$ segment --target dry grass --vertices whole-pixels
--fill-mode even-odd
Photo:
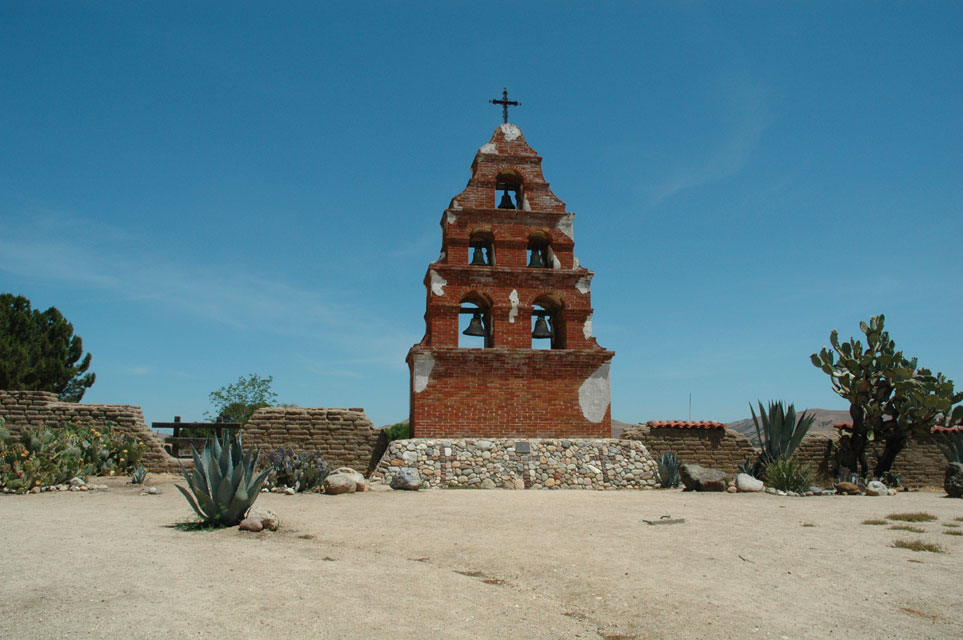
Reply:
[[[963,516],[958,516],[960,517],[955,517],[954,520],[959,522],[963,522]]]
[[[923,533],[926,531],[921,528],[908,525],[893,525],[888,528],[892,530],[897,530],[910,532],[915,533]]]
[[[886,520],[878,519],[869,519],[862,521],[862,525],[885,525],[890,523]]]
[[[889,514],[886,518],[890,520],[894,520],[908,522],[927,522],[937,520],[935,515],[925,512],[908,512],[906,513],[899,513]]]
[[[942,532],[946,535],[959,536],[963,536],[963,531],[951,530],[947,530],[949,531],[944,531]]]
[[[939,544],[928,543],[918,540],[912,540],[898,539],[893,542],[892,546],[896,548],[902,548],[911,550],[917,552],[922,552],[943,553],[946,551]]]
[[[955,523],[942,523],[943,528],[944,527],[951,528],[958,528],[962,525]]]

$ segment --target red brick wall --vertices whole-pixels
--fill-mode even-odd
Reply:
[[[541,351],[524,351],[493,349],[430,349],[434,362],[427,386],[420,392],[411,391],[411,421],[414,438],[467,437],[477,436],[550,438],[555,437],[611,437],[611,413],[609,407],[600,423],[592,423],[583,415],[579,399],[579,389],[583,382],[611,358],[613,352]]]

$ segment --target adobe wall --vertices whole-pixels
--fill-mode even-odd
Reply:
[[[612,353],[605,351],[471,349],[443,349],[419,350],[416,346],[409,355],[411,370],[411,412],[412,436],[416,438],[500,438],[517,437],[540,438],[606,438],[611,436],[609,365]]]
[[[620,438],[642,441],[657,462],[663,452],[675,452],[682,463],[692,463],[720,470],[730,474],[737,473],[739,465],[749,458],[754,459],[759,454],[747,438],[737,432],[726,429],[712,428],[693,428],[651,427],[646,424],[638,424],[627,428]]]
[[[12,433],[18,433],[24,428],[44,425],[61,427],[68,423],[101,425],[110,424],[120,431],[138,437],[148,447],[142,459],[144,467],[153,472],[177,472],[180,468],[176,460],[168,454],[155,434],[146,426],[141,408],[133,405],[91,404],[61,402],[54,393],[35,391],[0,391],[0,416],[4,419],[6,428]]]
[[[641,441],[657,461],[664,451],[674,451],[683,463],[689,462],[717,469],[732,474],[737,473],[739,465],[748,457],[754,460],[759,452],[745,436],[729,429],[652,428],[645,424],[638,424],[626,429],[621,438]],[[909,446],[897,456],[892,470],[902,476],[904,486],[942,486],[944,473],[947,462],[937,446],[928,437],[912,438]],[[806,436],[797,450],[797,456],[818,471],[823,481],[832,476],[834,438],[815,434]],[[867,449],[870,468],[874,467],[883,445],[872,445]]]
[[[644,445],[637,441],[614,439],[490,439],[399,440],[391,442],[372,476],[373,480],[389,483],[398,470],[407,467],[416,469],[424,480],[427,487],[533,489],[586,489],[603,490],[626,489],[650,489],[656,486],[656,466]]]
[[[312,452],[319,451],[332,468],[347,466],[367,475],[374,469],[386,446],[385,436],[379,429],[375,428],[362,408],[292,408],[270,407],[257,410],[241,431],[245,447],[254,446],[261,450],[262,455],[279,448],[291,449],[297,452]]]

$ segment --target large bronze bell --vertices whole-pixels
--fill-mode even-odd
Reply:
[[[483,252],[483,248],[479,247],[473,247],[474,251],[472,260],[470,264],[473,266],[486,266],[487,262],[484,257]]]
[[[487,333],[482,322],[482,317],[480,312],[475,312],[467,328],[461,333],[468,336],[486,337]]]
[[[507,190],[504,190],[498,209],[517,209],[509,194]]]
[[[529,261],[528,267],[533,268],[543,268],[545,265],[541,253],[541,249],[533,249],[531,252],[530,263]]]
[[[538,316],[532,334],[532,338],[537,339],[548,339],[552,338],[552,331],[549,327],[547,322],[544,316]]]

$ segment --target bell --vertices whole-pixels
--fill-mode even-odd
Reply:
[[[465,335],[469,336],[486,337],[487,333],[483,327],[481,313],[474,313],[473,317],[465,331],[461,332]]]
[[[542,268],[545,266],[539,249],[532,249],[530,261],[527,267],[534,268]]]
[[[486,266],[487,264],[483,254],[483,249],[479,247],[473,247],[474,251],[472,260],[470,264],[473,266]]]
[[[532,338],[537,339],[548,339],[552,338],[552,332],[544,316],[539,316],[536,321],[532,334]]]
[[[512,200],[507,190],[504,190],[498,209],[516,209],[515,205]]]

